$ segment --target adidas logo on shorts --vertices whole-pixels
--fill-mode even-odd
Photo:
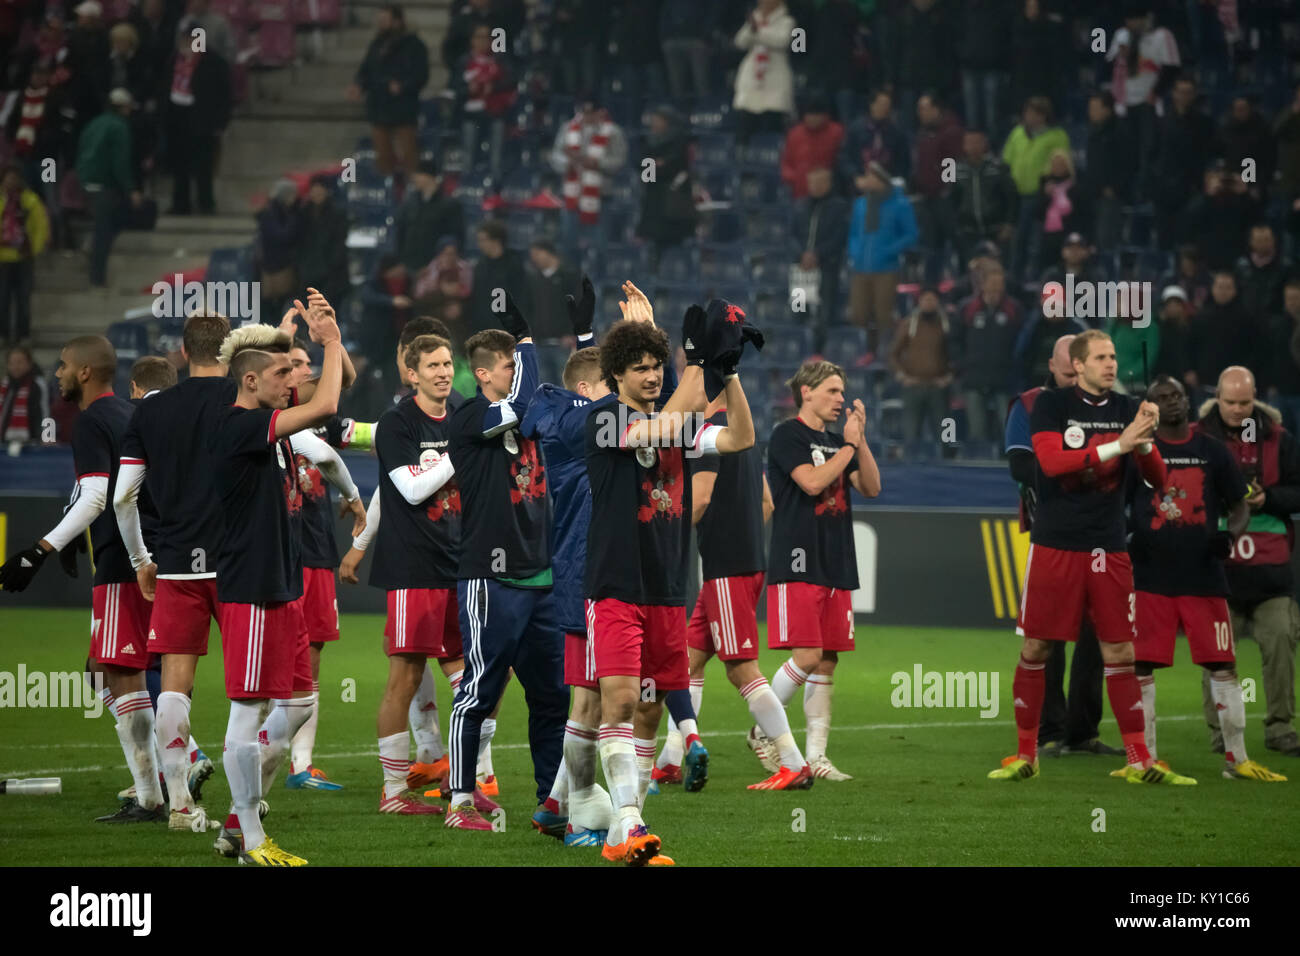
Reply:
[[[122,648],[120,653],[126,655],[132,655],[137,653],[133,645],[129,643]]]

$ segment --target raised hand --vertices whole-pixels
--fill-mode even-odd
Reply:
[[[596,303],[594,289],[589,276],[583,275],[581,294],[577,300],[571,295],[565,295],[565,301],[571,326],[576,337],[582,337],[590,335],[593,331],[595,307]]]
[[[531,332],[527,321],[508,292],[504,292],[505,308],[500,314],[502,328],[514,336],[517,342],[530,336]]]
[[[857,406],[845,409],[845,423],[843,431],[843,436],[846,443],[855,446],[860,444],[864,437],[865,413],[859,416]],[[860,401],[856,405],[861,405]]]
[[[707,333],[707,314],[703,308],[698,305],[692,305],[687,308],[683,320],[682,341],[687,365],[701,367],[705,364],[705,349]]]
[[[622,283],[621,288],[627,300],[618,303],[624,319],[647,322],[654,325],[653,308],[647,296],[629,280]]]

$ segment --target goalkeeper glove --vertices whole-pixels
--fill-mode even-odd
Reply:
[[[501,314],[501,327],[516,338],[516,342],[532,335],[526,320],[509,294],[505,291],[505,308]]]
[[[575,335],[579,340],[592,337],[593,331],[595,304],[595,297],[594,288],[589,277],[583,275],[581,294],[577,300],[571,295],[565,295],[565,301],[571,326]]]

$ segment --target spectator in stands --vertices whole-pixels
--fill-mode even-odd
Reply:
[[[795,200],[803,198],[806,193],[808,173],[815,168],[830,168],[835,163],[845,136],[844,126],[830,118],[830,102],[820,93],[809,97],[804,107],[802,120],[790,128],[786,136],[781,156],[781,177]]]
[[[277,181],[272,188],[266,204],[257,214],[257,241],[259,254],[262,307],[265,314],[277,316],[286,299],[297,293],[301,285],[298,280],[296,265],[303,233],[303,222],[296,183],[287,178]]]
[[[736,121],[736,140],[743,146],[754,134],[783,133],[787,119],[794,109],[794,87],[789,58],[795,21],[781,0],[758,0],[757,6],[752,10],[734,37],[734,46],[746,51],[736,75],[734,96],[732,106]]]
[[[1017,374],[1014,364],[1015,344],[1020,333],[1022,320],[1020,307],[1005,291],[1005,272],[999,264],[991,263],[984,266],[980,293],[963,302],[960,308],[960,320],[953,329],[951,355],[966,407],[968,438],[973,441],[990,441],[998,438]]]
[[[850,312],[854,323],[867,328],[870,352],[882,349],[893,326],[897,280],[902,254],[916,245],[917,229],[911,205],[902,188],[891,181],[888,172],[880,163],[872,162],[857,182],[862,192],[852,206],[847,247],[850,273]]]
[[[185,15],[181,17],[177,27],[178,39],[182,36],[188,41],[195,40],[193,30],[199,29],[203,30],[204,49],[208,52],[216,53],[228,64],[235,64],[238,51],[232,26],[224,14],[211,9],[211,0],[187,0],[185,7]]]
[[[1278,116],[1273,132],[1277,143],[1277,163],[1280,176],[1279,193],[1285,212],[1286,231],[1291,235],[1293,255],[1300,255],[1300,86],[1297,86],[1291,102]]]
[[[47,181],[50,177],[41,175],[45,169],[58,169],[75,142],[69,142],[70,126],[61,115],[65,88],[52,82],[52,70],[44,60],[33,64],[28,82],[10,113],[6,129],[13,149],[14,160],[20,164],[25,181],[41,191],[49,216],[52,238],[56,246],[68,244],[67,230],[59,200],[60,183]]]
[[[346,242],[349,229],[347,213],[334,198],[334,177],[327,174],[318,174],[312,177],[305,202],[300,204],[301,230],[296,259],[296,269],[300,288],[315,288],[337,307],[350,291]]]
[[[1003,271],[1002,255],[996,243],[985,240],[976,244],[972,251],[969,259],[965,260],[966,270],[958,275],[948,293],[948,300],[960,304],[981,292],[984,275],[990,270]]]
[[[78,129],[83,129],[87,123],[103,111],[110,86],[109,67],[110,49],[108,37],[102,18],[102,7],[98,0],[84,0],[74,8],[76,20],[67,37],[67,56],[61,63],[70,72],[69,89],[69,104],[77,113]]]
[[[438,308],[423,311],[435,311],[441,315],[447,308],[449,302],[463,303],[472,292],[472,268],[469,262],[461,257],[456,240],[449,235],[439,239],[434,257],[415,277],[412,296],[419,302],[437,300]],[[454,310],[458,319],[464,310],[457,305]]]
[[[986,134],[979,130],[966,130],[963,136],[961,160],[956,164],[955,181],[948,192],[946,203],[955,222],[958,251],[962,263],[972,257],[975,248],[981,241],[993,241],[1003,248],[1009,247],[1014,235],[1019,196],[1008,167],[990,151]]]
[[[1046,96],[1058,113],[1063,105],[1066,79],[1078,74],[1073,69],[1074,56],[1069,28],[1060,14],[1045,10],[1046,0],[1023,0],[1022,8],[1011,24],[1011,78],[1007,103],[1022,104],[1031,96],[1038,95]]]
[[[966,123],[971,126],[996,131],[1004,120],[1000,108],[1001,91],[1008,79],[1010,46],[1007,23],[1012,17],[1015,0],[966,0],[961,5],[961,21],[957,46]]]
[[[916,210],[922,245],[926,252],[926,281],[938,281],[946,261],[948,241],[955,240],[955,220],[950,206],[944,195],[947,189],[943,176],[947,161],[956,160],[962,155],[964,133],[961,123],[951,112],[943,107],[935,93],[926,93],[919,98],[917,104],[918,127],[915,139],[912,184],[917,195]],[[987,154],[987,142],[983,151]]]
[[[532,268],[528,274],[533,304],[532,312],[528,315],[530,328],[536,339],[561,339],[572,335],[572,327],[569,321],[565,296],[570,294],[576,298],[581,294],[581,278],[577,270],[562,260],[554,244],[547,239],[537,239],[529,247],[529,258]]]
[[[459,247],[463,246],[465,233],[463,213],[459,202],[443,189],[443,180],[435,162],[427,159],[419,164],[411,180],[411,187],[398,210],[394,221],[395,249],[400,262],[413,274],[423,269],[437,253],[439,241],[444,236],[451,236]]]
[[[173,178],[171,215],[187,215],[191,214],[191,181],[197,195],[197,210],[202,215],[213,215],[216,210],[213,180],[221,136],[230,120],[232,109],[232,85],[228,61],[211,49],[197,51],[183,23],[172,64],[170,86],[164,113],[164,120]]]
[[[1175,81],[1171,95],[1172,108],[1158,124],[1156,158],[1152,166],[1148,192],[1155,205],[1158,236],[1163,249],[1171,249],[1178,242],[1188,238],[1179,227],[1179,220],[1190,196],[1200,189],[1204,173],[1213,158],[1219,154],[1218,138],[1212,120],[1197,107],[1198,94],[1195,80],[1185,75]]]
[[[610,4],[613,21],[611,28],[611,48],[618,50],[610,65],[614,76],[618,79],[624,92],[634,102],[640,103],[666,97],[667,91],[663,62],[663,48],[660,39],[660,9],[658,3]],[[701,14],[707,16],[710,8],[703,8]]]
[[[1190,200],[1183,213],[1182,236],[1196,244],[1202,253],[1207,267],[1211,270],[1231,269],[1246,251],[1249,227],[1259,218],[1259,204],[1252,199],[1239,173],[1226,167],[1221,159],[1204,172],[1204,191]]]
[[[897,106],[905,128],[911,129],[914,124],[916,100],[923,91],[934,90],[944,97],[953,91],[956,62],[956,30],[954,5],[933,0],[907,0],[893,17],[879,19],[886,32],[882,39],[885,75],[898,94]]]
[[[910,173],[911,160],[908,138],[893,119],[891,94],[883,89],[872,93],[867,115],[851,122],[846,131],[838,162],[841,189],[853,195],[856,181],[871,162],[877,162],[893,175],[907,178]]]
[[[670,96],[675,100],[682,100],[693,95],[700,98],[709,96],[711,83],[710,36],[716,24],[717,4],[700,4],[695,0],[663,0],[659,16],[659,33]]]
[[[564,209],[561,214],[561,244],[567,256],[577,261],[581,241],[593,239],[600,217],[603,189],[607,176],[625,166],[628,156],[627,140],[622,130],[599,105],[595,96],[582,97],[577,114],[557,131],[550,157],[551,166],[563,179]]]
[[[1064,242],[1064,237],[1074,231],[1074,226],[1085,218],[1081,209],[1073,163],[1069,153],[1058,149],[1050,158],[1048,172],[1042,177],[1040,193],[1037,201],[1040,214],[1034,225],[1041,235],[1040,254],[1042,261],[1052,261],[1058,258]]]
[[[1252,177],[1247,183],[1248,192],[1258,201],[1264,201],[1272,184],[1277,160],[1277,142],[1269,123],[1254,107],[1250,99],[1244,95],[1238,95],[1233,99],[1230,111],[1220,129],[1223,157],[1228,171],[1236,177]]]
[[[548,32],[549,50],[558,90],[570,95],[579,95],[581,91],[600,88],[604,51],[609,42],[611,7],[605,0],[554,0]]]
[[[112,243],[127,218],[126,202],[138,207],[143,201],[133,167],[131,133],[129,119],[134,105],[129,91],[118,89],[110,92],[108,108],[86,126],[79,139],[75,170],[90,204],[94,221],[90,265],[90,285],[101,289],[107,287],[107,263]]]
[[[1079,334],[1088,328],[1088,323],[1080,319],[1063,314],[1071,310],[1039,307],[1034,310],[1019,332],[1014,348],[1015,367],[1018,379],[1015,385],[1019,388],[1044,379],[1050,372],[1049,363],[1056,340],[1063,335]],[[1069,299],[1057,299],[1063,306]],[[991,296],[986,283],[986,294]]]
[[[158,131],[157,94],[158,71],[155,65],[149,62],[140,50],[138,33],[130,22],[124,21],[115,24],[109,31],[110,52],[109,71],[111,88],[125,88],[131,93],[137,107],[131,118],[135,162],[138,178],[143,181],[146,171],[152,169]]]
[[[1207,387],[1216,382],[1221,369],[1231,365],[1240,365],[1259,370],[1257,377],[1261,388],[1267,388],[1269,374],[1274,366],[1271,356],[1265,356],[1262,338],[1269,317],[1252,315],[1246,311],[1240,297],[1235,276],[1228,268],[1214,271],[1210,298],[1192,322],[1193,337],[1196,345],[1195,367],[1200,385]]]
[[[151,71],[153,87],[148,98],[156,101],[166,80],[165,75],[175,44],[175,36],[180,17],[166,5],[165,0],[141,0],[141,4],[132,7],[127,19],[137,32],[140,54]],[[232,65],[235,60],[228,60]]]
[[[1080,282],[1098,283],[1106,277],[1094,257],[1095,250],[1081,233],[1075,231],[1066,236],[1061,248],[1058,262],[1044,270],[1040,277],[1040,283],[1044,285],[1055,282],[1066,288],[1071,275],[1076,288]]]
[[[443,63],[449,71],[470,52],[471,38],[476,27],[486,25],[491,29],[499,27],[505,30],[505,25],[494,14],[492,0],[469,0],[454,9],[448,29],[443,39],[441,50]]]
[[[1167,374],[1181,382],[1191,391],[1195,388],[1198,380],[1194,368],[1194,347],[1187,294],[1183,288],[1177,285],[1168,285],[1162,289],[1158,320],[1160,345],[1155,354],[1149,357],[1152,378],[1162,374]]]
[[[816,4],[803,4],[796,19],[806,28],[807,54],[795,57],[793,63],[795,70],[805,75],[806,81],[801,88],[822,90],[832,99],[839,122],[847,125],[856,114],[855,101],[857,90],[867,88],[865,44],[863,22],[871,12],[870,4],[860,4],[854,0],[822,0]]]
[[[1027,271],[1033,272],[1037,264],[1032,255],[1037,234],[1036,221],[1037,204],[1033,201],[1040,189],[1041,177],[1049,171],[1051,156],[1058,150],[1070,151],[1069,135],[1061,127],[1052,125],[1053,113],[1050,101],[1044,96],[1032,96],[1024,105],[1021,116],[1022,122],[1013,129],[1003,148],[1002,159],[1006,163],[1020,198],[1018,219],[1012,250],[1010,274],[1013,281],[1019,282]]]
[[[1143,303],[1144,309],[1148,304],[1151,310],[1150,314],[1130,314],[1112,317],[1104,325],[1104,330],[1114,344],[1117,360],[1117,374],[1116,385],[1120,390],[1136,396],[1142,396],[1150,380],[1150,369],[1158,360],[1163,344],[1161,323],[1156,321],[1157,303]],[[1133,313],[1137,310],[1131,306],[1128,311]]]
[[[1287,427],[1294,435],[1300,426],[1300,278],[1292,278],[1285,284],[1282,310],[1274,317],[1269,330],[1269,349],[1275,357],[1275,368],[1271,378],[1279,394],[1277,400],[1283,409]]]
[[[1254,317],[1272,316],[1282,307],[1283,286],[1289,276],[1289,271],[1278,252],[1276,238],[1271,226],[1266,223],[1258,223],[1250,229],[1248,252],[1236,263],[1236,276],[1243,306]]]
[[[1080,224],[1095,236],[1100,249],[1111,250],[1119,246],[1122,226],[1122,206],[1130,201],[1133,175],[1132,148],[1115,115],[1113,98],[1108,91],[1096,91],[1088,99],[1088,131],[1086,147],[1087,164],[1080,181],[1080,196],[1088,210],[1086,219]]]
[[[698,220],[693,195],[693,179],[691,175],[691,133],[688,121],[672,106],[662,106],[649,115],[649,134],[645,141],[645,152],[654,162],[654,178],[643,185],[640,215],[636,229],[636,236],[651,242],[652,268],[656,269],[664,251],[682,243],[694,234]]]
[[[413,303],[410,273],[394,253],[384,253],[379,259],[375,272],[360,289],[360,298],[363,308],[363,318],[358,337],[362,352],[373,367],[388,369],[397,348],[400,332],[413,315]]]
[[[794,237],[800,250],[798,264],[807,273],[815,273],[818,303],[813,317],[818,349],[823,344],[826,328],[842,323],[842,298],[840,277],[845,255],[850,213],[850,201],[832,190],[833,178],[829,168],[809,170],[806,197],[796,202],[793,225]]]
[[[506,116],[517,97],[507,58],[491,51],[491,28],[482,24],[475,27],[471,39],[470,52],[458,62],[452,74],[452,85],[456,92],[460,110],[465,161],[471,169],[478,165],[480,141],[486,139],[490,142],[489,173],[495,183],[500,180]]]
[[[1186,310],[1188,316],[1194,315],[1209,297],[1212,278],[1204,267],[1198,247],[1193,243],[1187,243],[1177,249],[1174,272],[1163,277],[1160,283],[1162,289],[1171,286],[1176,286],[1182,289],[1185,294]]]
[[[505,224],[499,220],[490,219],[482,222],[476,230],[476,240],[481,256],[474,268],[473,283],[466,320],[467,336],[488,328],[499,327],[499,311],[502,304],[497,290],[502,290],[511,297],[525,316],[532,316],[533,301],[522,258],[519,253],[507,247],[508,234]]]
[[[415,168],[418,157],[416,127],[419,111],[419,96],[429,77],[427,47],[414,33],[407,30],[401,5],[389,4],[380,8],[376,17],[376,33],[348,91],[349,100],[359,101],[364,97],[366,115],[376,152],[376,166],[385,177],[397,171],[407,175]]]
[[[941,303],[937,289],[927,285],[919,293],[916,310],[899,321],[894,336],[889,358],[890,370],[901,387],[903,406],[902,415],[903,439],[913,442],[921,437],[923,423],[928,422],[934,438],[938,438],[941,431],[940,422],[948,413],[947,389],[954,379],[948,353],[949,319]]]
[[[44,250],[49,238],[49,224],[45,209],[36,193],[26,186],[20,169],[16,164],[0,168],[0,337],[12,342],[20,342],[30,338],[31,320],[31,297],[34,286],[36,257]]]
[[[1106,58],[1113,63],[1111,89],[1116,105],[1116,112],[1126,126],[1126,138],[1136,151],[1137,181],[1145,185],[1157,135],[1155,104],[1164,97],[1176,77],[1181,62],[1176,39],[1166,27],[1154,26],[1150,3],[1134,3],[1128,11],[1124,26],[1115,31]]]
[[[40,368],[35,362],[31,350],[24,346],[14,346],[8,350],[5,377],[0,382],[0,438],[8,447],[8,455],[16,457],[24,444],[40,444],[42,436],[43,423],[49,414],[48,387]]]

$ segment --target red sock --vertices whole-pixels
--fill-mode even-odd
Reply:
[[[226,829],[235,830],[239,830],[240,826],[237,815],[232,811],[228,816],[224,825]]]
[[[560,815],[560,808],[558,802],[552,797],[547,797],[543,802],[543,807],[552,814]]]
[[[1140,688],[1133,665],[1105,666],[1104,674],[1109,702],[1117,721],[1125,748],[1127,762],[1132,765],[1143,767],[1149,766],[1151,759],[1145,744],[1144,721]]]
[[[685,749],[689,750],[693,742],[701,739],[698,734],[693,733],[685,738],[684,745]]]
[[[1021,656],[1016,669],[1013,684],[1014,709],[1018,736],[1018,757],[1032,763],[1036,760],[1038,734],[1045,689],[1045,662],[1028,662]]]

